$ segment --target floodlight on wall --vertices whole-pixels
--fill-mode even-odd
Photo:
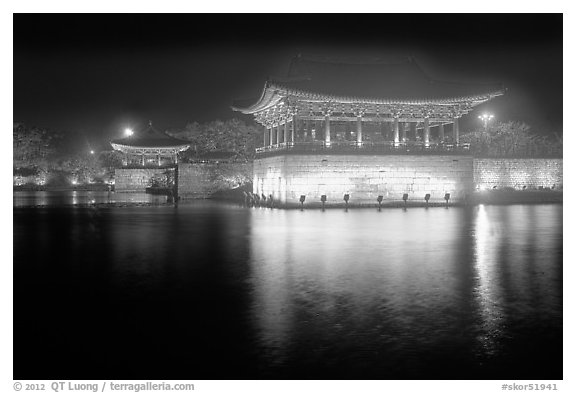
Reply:
[[[348,204],[350,197],[350,195],[349,194],[345,194],[343,198],[345,202],[346,206],[346,213],[348,210]]]

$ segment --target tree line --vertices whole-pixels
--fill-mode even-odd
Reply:
[[[556,134],[552,135],[542,135],[538,133],[525,123],[511,121],[498,123],[492,126],[475,129],[462,135],[459,140],[464,143],[470,143],[470,147],[474,155],[480,157],[524,157],[528,158],[543,157],[562,157],[563,151],[563,137]]]
[[[42,178],[46,182],[66,183],[75,178],[78,183],[97,182],[106,182],[114,177],[114,169],[122,165],[122,155],[112,149],[91,153],[84,148],[76,150],[70,149],[66,143],[69,136],[59,132],[38,127],[28,127],[21,123],[14,123],[13,132],[13,162],[14,176]],[[224,121],[218,120],[205,123],[192,122],[181,128],[170,129],[165,132],[174,137],[191,142],[191,148],[180,154],[180,161],[193,161],[207,153],[216,151],[232,153],[236,162],[251,163],[255,156],[255,148],[262,142],[262,130],[258,127],[238,119]],[[562,136],[554,135],[541,135],[523,122],[503,122],[488,127],[475,129],[461,135],[461,142],[471,144],[471,151],[476,157],[562,157],[563,143]],[[250,179],[245,166],[243,172],[238,174],[238,178]],[[232,178],[234,174],[225,174]]]

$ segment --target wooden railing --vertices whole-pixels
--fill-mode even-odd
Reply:
[[[332,142],[317,141],[313,142],[288,142],[256,148],[256,153],[258,157],[280,154],[389,154],[434,154],[438,155],[443,154],[470,154],[470,144],[466,143],[460,144],[436,143],[427,145],[422,142],[364,142],[336,141]]]

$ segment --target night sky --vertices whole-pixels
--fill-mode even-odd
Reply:
[[[488,103],[462,121],[463,130],[478,124],[477,114],[485,110],[494,114],[498,120],[523,120],[544,133],[562,133],[562,14],[475,15],[441,14],[428,15],[376,14],[300,15],[296,14],[210,15],[187,14],[109,15],[29,15],[14,15],[14,121],[71,133],[81,137],[97,148],[109,148],[105,142],[120,135],[125,127],[141,127],[151,119],[158,130],[182,126],[191,121],[202,122],[244,116],[229,110],[233,99],[258,98],[268,75],[284,75],[292,57],[298,54],[355,60],[386,59],[395,60],[403,56],[414,56],[425,72],[435,79],[465,82],[501,82],[508,90],[507,94]]]

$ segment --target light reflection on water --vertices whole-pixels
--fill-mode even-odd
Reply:
[[[103,191],[13,191],[13,207],[41,206],[87,205],[94,204],[150,203],[155,204],[166,202],[166,196],[141,193],[119,193]]]
[[[362,370],[395,370],[402,375],[418,375],[417,370],[431,369],[430,361],[435,357],[479,367],[501,356],[519,329],[531,329],[534,317],[544,324],[561,315],[561,293],[559,289],[558,242],[561,237],[561,210],[556,206],[480,206],[470,211],[459,209],[431,209],[387,210],[380,214],[367,210],[319,212],[258,211],[251,215],[251,243],[255,293],[252,311],[260,333],[261,342],[271,363],[280,369],[333,363],[335,355],[334,345],[347,349],[346,372],[351,375],[361,374]]]
[[[291,210],[249,209],[209,202],[197,202],[173,207],[165,205],[138,207],[70,209],[15,209],[14,230],[15,268],[15,310],[28,310],[15,316],[15,347],[28,346],[35,351],[64,340],[60,370],[75,370],[77,356],[104,374],[89,378],[172,378],[181,379],[250,378],[478,379],[487,378],[561,378],[562,328],[562,205],[481,206],[468,208],[369,209],[331,210]],[[125,348],[112,358],[101,359],[93,354],[104,344]],[[29,362],[38,361],[39,370],[51,365],[41,357],[16,361],[16,369],[34,370]],[[56,303],[60,312],[73,317],[63,329],[51,311]],[[39,313],[53,330],[31,330]],[[102,310],[107,318],[93,320],[93,310]],[[85,376],[77,373],[61,375],[68,378]],[[42,255],[56,255],[47,264]],[[168,358],[166,348],[177,348]],[[31,240],[36,247],[26,248]]]

